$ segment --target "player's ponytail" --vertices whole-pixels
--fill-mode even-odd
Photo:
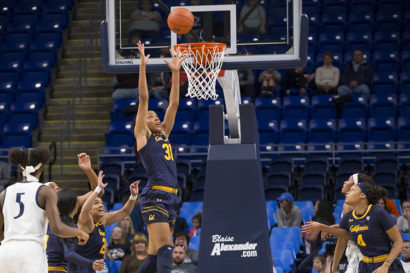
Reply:
[[[65,188],[58,192],[58,199],[57,206],[59,210],[61,221],[67,225],[72,225],[73,221],[73,219],[69,216],[77,206],[78,200],[77,195],[72,189],[68,188]]]
[[[48,150],[44,148],[35,148],[23,149],[15,148],[10,151],[9,156],[9,162],[13,165],[19,165],[21,166],[20,171],[28,166],[32,166],[34,167],[39,166],[36,170],[36,172],[40,170],[40,167],[45,167],[43,166],[48,163],[50,155]]]
[[[365,183],[373,184],[373,182],[370,176],[369,176],[365,174],[360,172],[359,174],[358,172],[358,183],[367,182]]]

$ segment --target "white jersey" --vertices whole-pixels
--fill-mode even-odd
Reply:
[[[6,188],[2,209],[4,217],[4,239],[2,244],[15,241],[33,241],[39,243],[44,249],[46,243],[45,238],[47,230],[48,220],[46,216],[44,208],[40,207],[37,201],[38,194],[40,187],[45,185],[38,182],[18,182]]]
[[[345,252],[348,261],[348,265],[346,270],[345,273],[355,273],[359,272],[359,264],[362,259],[363,256],[356,244],[351,240],[347,240],[347,246]],[[343,211],[341,217],[343,218]]]

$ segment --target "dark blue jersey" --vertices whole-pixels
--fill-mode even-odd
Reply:
[[[173,155],[171,145],[168,139],[165,135],[156,133],[151,135],[146,144],[139,152],[142,162],[147,173],[148,181],[147,185],[149,187],[158,185],[161,186],[167,186],[175,188],[178,188],[176,165]]]
[[[394,226],[395,222],[388,212],[387,212],[382,208],[378,206],[369,205],[367,211],[362,215],[356,215],[355,210],[344,215],[340,223],[340,227],[348,231],[352,239],[358,246],[361,252],[364,256],[371,257],[379,256],[390,253],[391,247],[391,241],[386,232],[386,231]]]
[[[69,263],[74,263],[78,265],[85,266],[92,268],[93,261],[88,259],[81,256],[75,252],[75,248],[79,241],[75,238],[68,238],[64,239],[54,235],[48,227],[47,234],[47,244],[46,249],[49,269],[59,267],[68,270],[69,266]],[[76,227],[75,224],[71,226]]]
[[[106,247],[105,226],[101,223],[96,223],[93,231],[89,235],[89,239],[85,245],[77,245],[75,251],[81,256],[90,260],[94,261],[98,259],[104,259],[104,255]],[[70,272],[76,272],[80,273],[91,272],[96,272],[88,266],[81,266],[71,263],[70,266]]]

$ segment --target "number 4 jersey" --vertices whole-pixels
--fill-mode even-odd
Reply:
[[[44,208],[40,207],[38,200],[39,189],[44,185],[38,182],[18,182],[6,188],[5,193],[4,202],[2,208],[4,219],[4,240],[2,244],[12,241],[34,241],[39,243],[45,248],[45,237],[47,230],[48,220],[46,216]]]
[[[139,151],[144,167],[147,173],[148,181],[147,187],[156,186],[167,186],[175,188],[178,188],[177,174],[176,169],[176,164],[173,156],[171,144],[166,136],[162,134],[151,134],[150,138],[147,140],[147,144]]]

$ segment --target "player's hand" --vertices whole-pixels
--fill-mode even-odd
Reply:
[[[150,54],[146,55],[145,54],[145,47],[143,43],[140,42],[142,41],[138,41],[138,50],[140,54],[141,65],[146,65],[148,62],[148,60],[150,56]]]
[[[140,182],[140,180],[136,180],[138,181],[132,183],[129,187],[131,194],[131,195],[136,196],[134,195],[138,195],[139,190],[138,186]]]
[[[373,273],[387,273],[389,269],[389,266],[385,263],[383,263],[382,266],[379,267],[372,272]]]
[[[85,232],[79,229],[78,228],[79,234],[76,236],[78,240],[78,245],[85,245],[87,242],[89,238],[89,235]]]
[[[78,163],[79,167],[83,170],[90,170],[91,168],[91,163],[90,156],[88,154],[84,153],[81,153],[77,155],[78,159]]]
[[[104,176],[103,171],[100,171],[98,175],[98,186],[102,188],[103,189],[109,184],[107,183],[103,183],[103,180]]]
[[[302,227],[302,233],[310,233],[314,231],[320,231],[320,226],[321,224],[317,222],[313,221],[309,221],[311,222],[308,222],[304,225]]]
[[[170,62],[164,59],[164,61],[173,72],[179,72],[182,62],[187,58],[180,55],[181,54],[175,55],[172,50],[173,49],[170,49],[170,53],[172,57],[172,62]]]
[[[321,239],[322,241],[326,241],[328,236],[330,235],[326,232],[322,231],[321,234]]]
[[[93,263],[92,267],[94,271],[99,271],[104,269],[105,268],[105,264],[104,259],[98,259],[100,260],[95,260]]]

